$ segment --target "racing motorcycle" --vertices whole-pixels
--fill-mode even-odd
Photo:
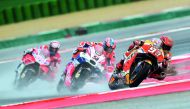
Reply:
[[[76,91],[82,88],[85,84],[85,83],[90,82],[98,82],[95,80],[97,80],[103,77],[102,73],[104,69],[100,64],[100,60],[101,62],[104,58],[104,56],[103,55],[99,56],[97,56],[97,52],[95,51],[94,47],[89,47],[86,52],[82,52],[78,53],[78,55],[73,60],[74,63],[79,63],[76,67],[74,72],[72,76],[71,82],[71,86],[69,88],[64,84],[66,80],[66,74],[64,73],[57,86],[57,91],[60,93],[64,92],[64,91],[69,89],[71,91]]]
[[[32,51],[28,52],[23,55],[21,63],[19,64],[16,70],[16,74],[14,84],[16,89],[22,89],[26,87],[35,81],[39,78],[39,79],[43,79],[46,78],[47,74],[46,76],[43,72],[46,72],[47,68],[47,67],[43,65],[43,64],[45,60],[45,58],[44,57],[40,55],[41,56],[33,56]]]
[[[124,60],[123,70],[121,71],[119,71],[115,70],[110,79],[108,84],[109,88],[113,90],[116,89],[128,87],[136,87],[145,79],[154,71],[158,68],[159,63],[161,63],[164,59],[164,54],[162,49],[160,49],[153,45],[153,43],[149,42],[147,42],[137,49],[134,49],[130,51],[127,55]],[[118,76],[119,74],[120,76],[120,77]]]

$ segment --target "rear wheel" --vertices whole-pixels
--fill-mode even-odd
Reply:
[[[134,69],[132,73],[130,73],[130,76],[129,87],[137,87],[147,76],[151,68],[151,65],[149,63],[142,61],[144,62],[141,62],[138,64],[137,65]]]

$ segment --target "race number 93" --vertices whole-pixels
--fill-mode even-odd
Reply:
[[[160,50],[159,50],[154,47],[150,47],[148,51],[149,52],[154,55],[158,57],[158,56],[162,55],[161,54]]]

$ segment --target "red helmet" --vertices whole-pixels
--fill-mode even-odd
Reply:
[[[103,47],[105,51],[111,53],[116,47],[116,43],[113,38],[107,37],[103,43]]]
[[[165,50],[170,51],[173,45],[173,41],[170,37],[166,36],[161,36],[160,39],[162,42],[161,46],[163,50]]]

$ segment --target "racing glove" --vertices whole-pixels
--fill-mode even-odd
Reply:
[[[78,52],[82,52],[86,53],[87,49],[86,48],[78,47],[77,46],[77,50],[76,48],[73,52],[74,55],[78,53]]]
[[[134,40],[136,41],[132,41],[134,42],[129,46],[128,51],[129,51],[135,48],[140,48],[138,47],[143,45],[143,41],[138,40]]]

